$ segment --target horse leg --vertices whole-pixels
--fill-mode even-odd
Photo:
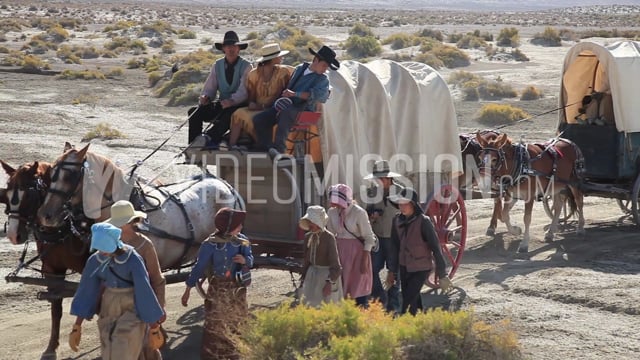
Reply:
[[[525,228],[524,232],[523,239],[520,244],[518,249],[518,253],[528,253],[528,245],[530,237],[530,231],[531,217],[534,200],[532,197],[525,202],[524,215],[523,219]]]
[[[573,195],[573,199],[575,202],[575,207],[578,214],[578,225],[576,230],[576,234],[580,237],[584,237],[585,233],[585,229],[584,228],[585,222],[583,210],[583,194],[580,190],[573,186],[570,186],[569,188]]]
[[[495,198],[494,199],[494,204],[492,216],[490,222],[490,224],[486,231],[486,235],[490,236],[494,236],[495,234],[495,230],[497,226],[497,223],[498,219],[502,220],[501,217],[502,210],[503,208],[502,199],[501,197],[497,197]]]
[[[53,360],[57,359],[56,351],[59,345],[59,340],[60,326],[62,314],[62,298],[58,299],[50,300],[51,310],[51,330],[49,342],[48,346],[41,356],[41,360]]]
[[[544,238],[545,242],[552,242],[554,238],[554,235],[557,230],[561,209],[564,204],[564,196],[559,192],[553,193],[553,216],[552,221],[546,233]]]
[[[508,195],[505,195],[501,216],[502,220],[505,224],[509,233],[516,236],[522,234],[522,229],[519,227],[511,224],[510,217],[510,212],[517,200]]]

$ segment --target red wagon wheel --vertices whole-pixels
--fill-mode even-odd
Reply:
[[[453,278],[461,261],[466,243],[467,229],[467,219],[465,205],[462,196],[457,188],[451,185],[444,185],[437,191],[430,194],[423,209],[433,222],[441,247],[447,268],[449,278]],[[438,280],[433,270],[427,279],[425,283],[432,288],[439,288]],[[434,263],[431,269],[435,269]]]

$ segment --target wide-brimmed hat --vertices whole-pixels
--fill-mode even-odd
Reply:
[[[214,223],[215,221],[216,234],[225,235],[234,230],[238,228],[238,226],[242,225],[246,216],[246,212],[245,211],[233,209],[228,207],[222,208],[216,213]]]
[[[280,50],[280,44],[275,43],[265,45],[261,48],[259,53],[261,57],[255,60],[258,64],[259,63],[279,57],[283,56],[289,53],[289,50]]]
[[[111,205],[111,217],[104,221],[117,227],[121,227],[126,224],[136,219],[147,219],[147,214],[143,212],[135,210],[133,206],[129,201],[124,200],[120,200]]]
[[[335,51],[328,47],[324,45],[316,52],[311,48],[309,48],[309,52],[313,55],[316,56],[322,60],[327,62],[332,70],[337,70],[340,66],[339,60],[336,60],[336,55]]]
[[[313,205],[308,207],[306,213],[299,221],[299,226],[304,230],[308,231],[310,227],[310,223],[312,223],[323,229],[326,225],[328,221],[328,216],[325,210],[322,206]]]
[[[401,177],[400,173],[397,173],[390,171],[389,161],[385,160],[381,160],[375,162],[372,173],[364,177],[365,180],[369,180],[375,178],[390,178]]]
[[[422,212],[419,202],[419,198],[417,192],[411,188],[406,187],[402,188],[398,194],[391,195],[387,197],[387,198],[392,205],[397,208],[399,204],[412,203],[418,212]]]
[[[117,227],[109,223],[102,222],[91,225],[91,249],[101,251],[101,252],[112,253],[116,251],[116,249],[123,247],[123,243],[120,238],[122,230]]]
[[[221,50],[222,50],[224,45],[238,45],[241,50],[243,50],[247,48],[248,44],[245,42],[240,42],[239,38],[236,32],[234,31],[227,31],[224,36],[223,42],[221,43],[216,42],[215,45],[214,43],[216,49]]]
[[[329,202],[334,204],[338,204],[341,208],[347,208],[351,204],[352,200],[353,193],[351,187],[345,184],[337,184],[329,187]]]

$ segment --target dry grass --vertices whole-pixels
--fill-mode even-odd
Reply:
[[[117,129],[113,128],[109,124],[105,123],[99,123],[96,127],[85,134],[81,140],[82,142],[86,142],[95,139],[110,140],[115,139],[126,138],[126,135]]]

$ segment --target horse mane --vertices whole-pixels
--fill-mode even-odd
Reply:
[[[120,200],[128,200],[131,193],[132,185],[127,181],[125,172],[112,161],[105,156],[88,151],[85,155],[86,160],[89,164],[89,170],[84,172],[83,181],[83,204],[85,215],[89,218],[101,221],[107,218],[110,211],[109,206],[114,202]],[[104,201],[111,201],[105,205]],[[107,215],[103,215],[105,208]]]

